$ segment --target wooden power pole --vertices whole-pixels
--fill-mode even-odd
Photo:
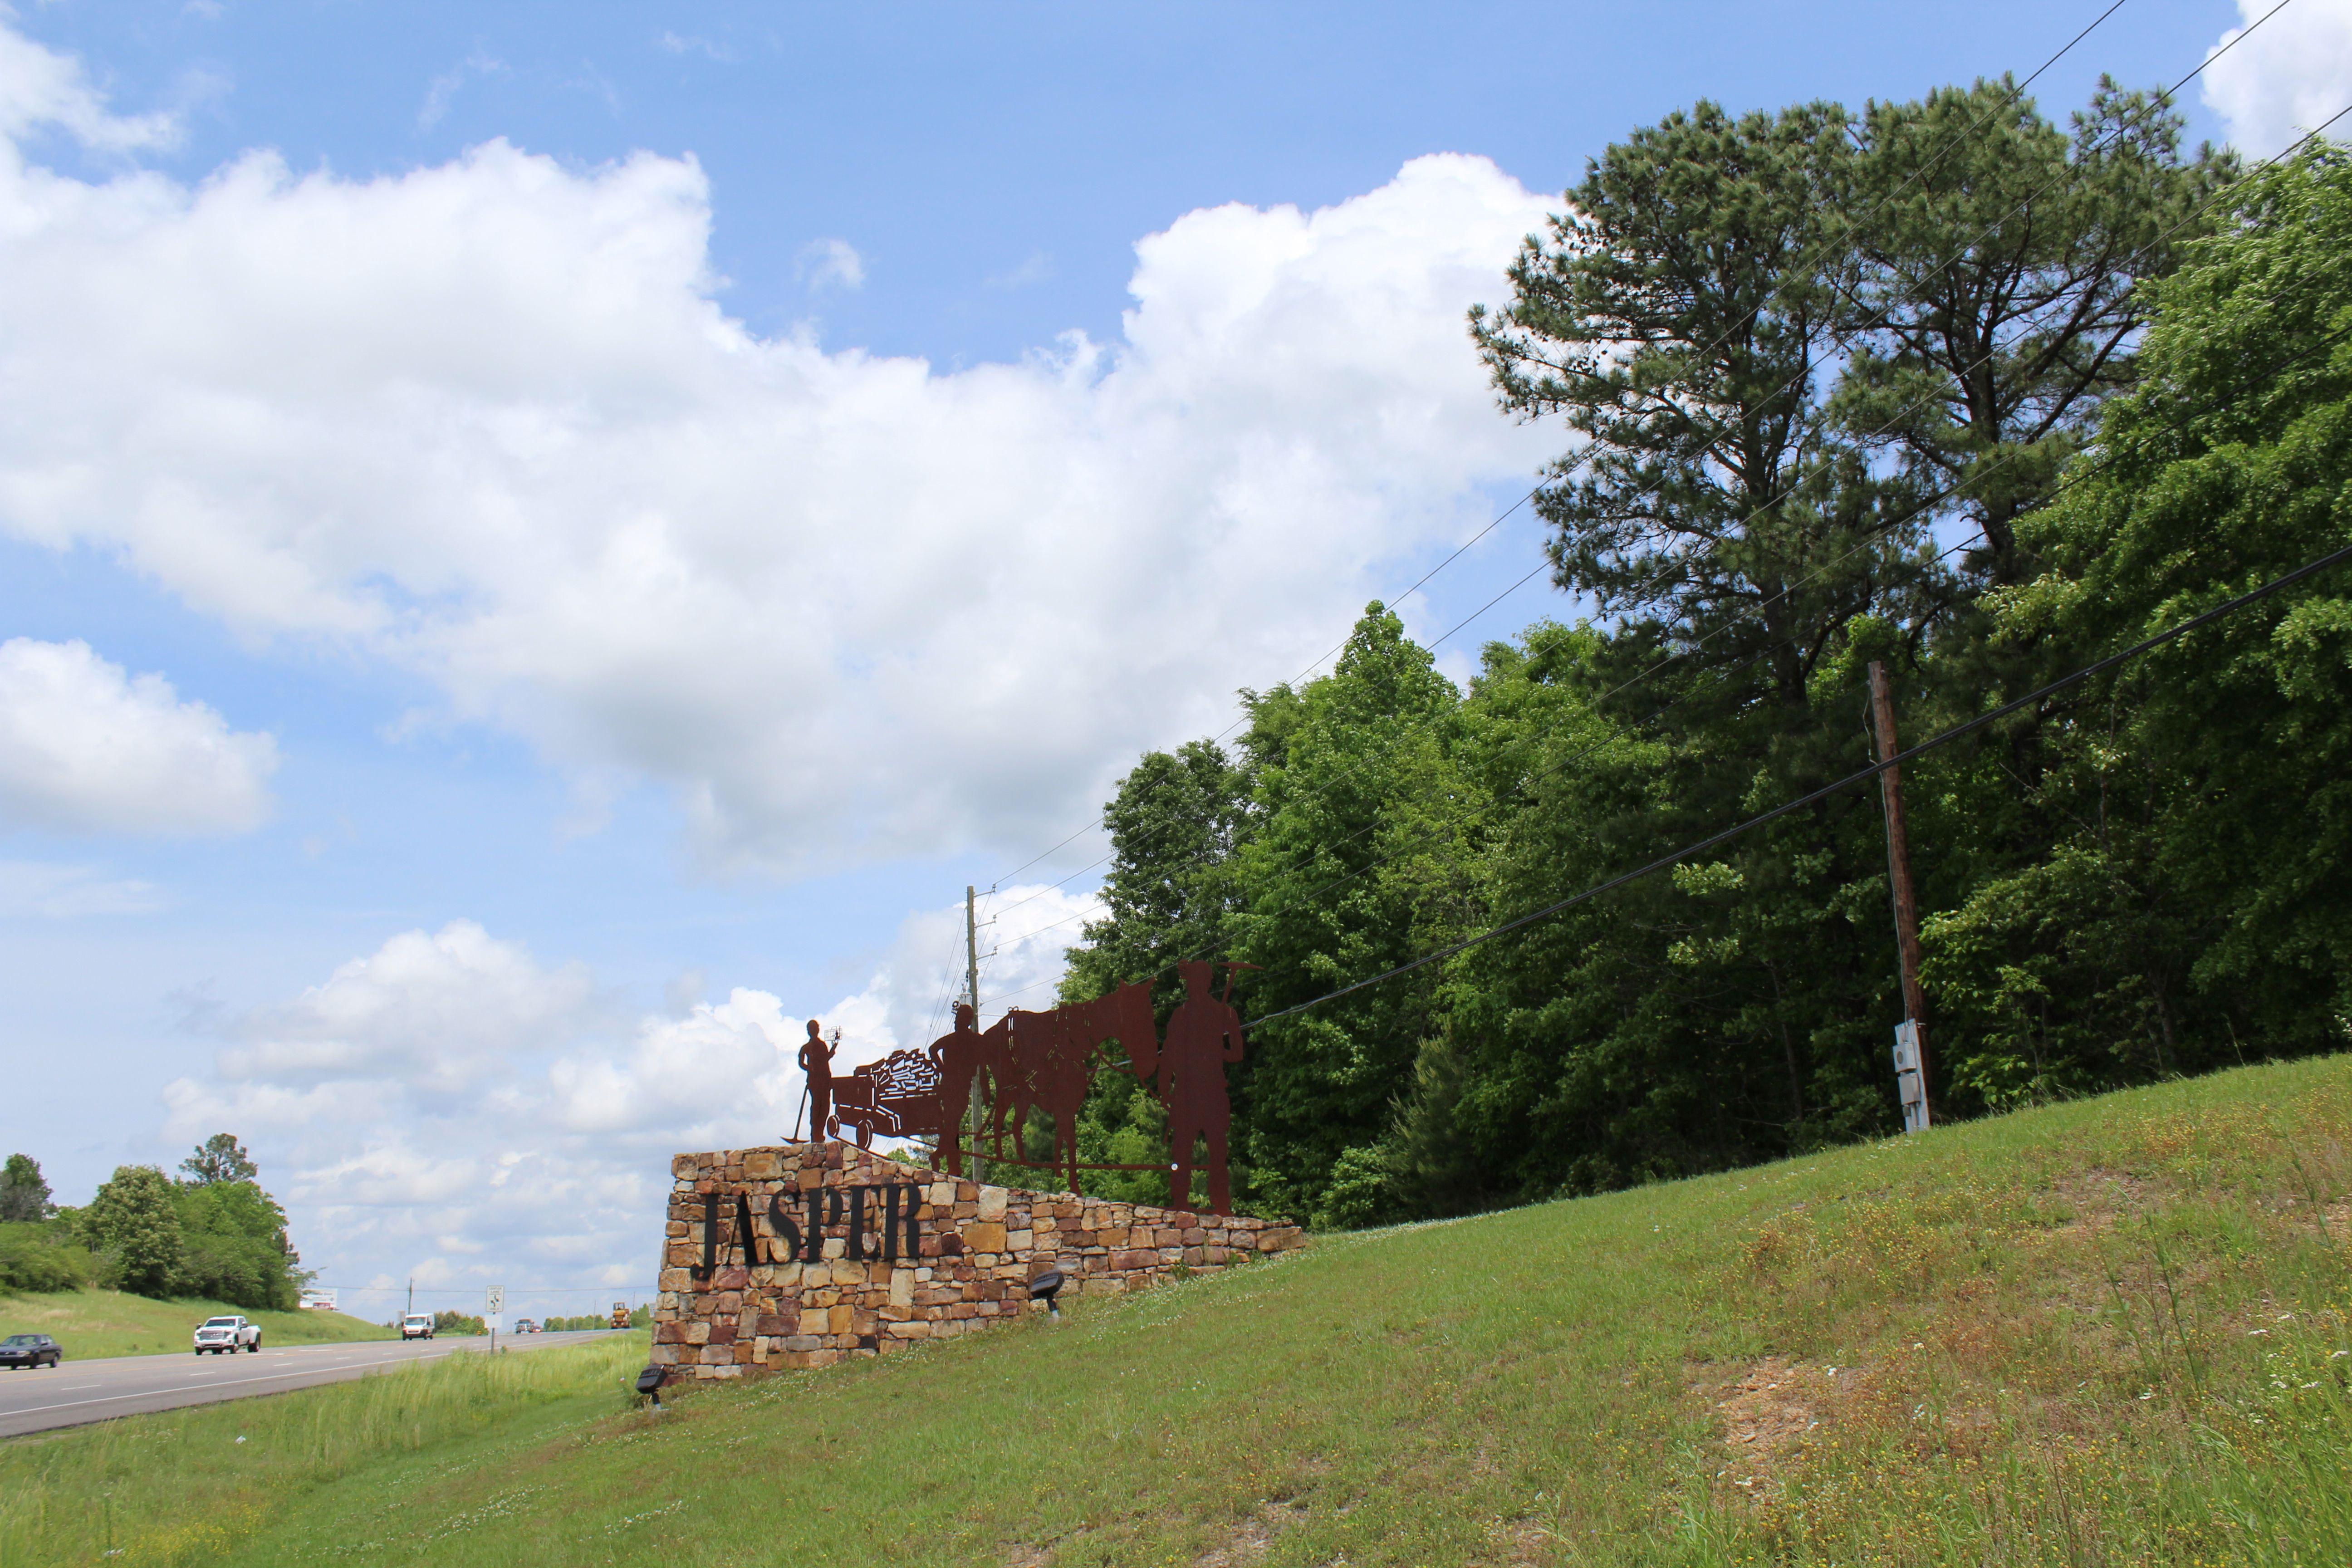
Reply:
[[[1895,923],[1906,1019],[1898,1030],[1895,1055],[1906,1131],[1920,1131],[1930,1124],[1927,1093],[1928,1054],[1925,1036],[1925,998],[1920,978],[1921,956],[1917,900],[1911,876],[1899,768],[1888,765],[1880,773]],[[1890,687],[1883,662],[1873,660],[1868,667],[1872,711],[1880,762],[1895,756],[1898,749]]]
[[[967,885],[967,997],[971,1012],[971,1026],[976,1032],[981,1028],[976,940],[976,898],[974,887]],[[975,1182],[984,1181],[984,1168],[980,1152],[982,1115],[982,1089],[979,1072],[975,1070],[971,1079],[969,1097],[967,1145],[971,1152],[970,1162]]]

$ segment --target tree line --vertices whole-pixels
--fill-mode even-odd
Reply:
[[[173,1177],[156,1166],[120,1166],[84,1207],[58,1205],[36,1160],[22,1153],[10,1155],[0,1176],[0,1289],[55,1291],[98,1286],[159,1299],[199,1298],[258,1310],[298,1308],[301,1288],[310,1279],[289,1238],[285,1212],[258,1184],[258,1168],[234,1134],[219,1132],[197,1147]]]
[[[1247,721],[1230,750],[1204,740],[1139,758],[1106,808],[1113,863],[1062,989],[1071,1000],[1152,975],[1170,1007],[1180,958],[1245,961],[1244,1015],[1264,1017],[1441,949],[1849,773],[1870,761],[1865,668],[1889,667],[1906,742],[1940,731],[2352,540],[2352,164],[2320,140],[2263,168],[2183,141],[2171,103],[2107,83],[2062,127],[2004,79],[1850,111],[1827,102],[1738,116],[1703,102],[1609,146],[1508,270],[1509,300],[1469,320],[1505,416],[1561,422],[1568,440],[1538,494],[1555,585],[1593,608],[1486,646],[1465,690],[1375,603],[1327,678],[1243,695]],[[1243,1205],[1339,1226],[1446,1213],[1734,1166],[1896,1129],[1890,1027],[1901,1016],[1881,810],[1874,788],[1839,795],[1690,863],[1411,973],[1260,1026],[1230,1081]],[[1937,1112],[1950,1119],[2256,1059],[2342,1048],[2351,1032],[2352,597],[2337,571],[2015,714],[1906,768]],[[1153,1101],[1118,1074],[1103,1074],[1080,1125],[1086,1158],[1149,1164],[1167,1152]],[[1150,1173],[1089,1178],[1107,1195],[1150,1197]]]

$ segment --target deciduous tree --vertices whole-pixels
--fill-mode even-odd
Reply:
[[[50,1210],[51,1192],[41,1173],[39,1163],[27,1154],[15,1153],[7,1157],[4,1173],[0,1171],[0,1222],[31,1222],[45,1218]]]
[[[100,1188],[82,1215],[89,1245],[110,1258],[123,1289],[136,1294],[164,1298],[170,1296],[184,1251],[184,1239],[172,1180],[155,1166],[122,1166]]]

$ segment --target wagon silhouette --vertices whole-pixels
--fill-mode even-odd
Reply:
[[[942,1070],[929,1053],[903,1048],[877,1062],[857,1068],[849,1076],[830,1078],[832,1106],[825,1130],[828,1136],[842,1138],[844,1127],[850,1129],[859,1148],[870,1148],[874,1136],[902,1137],[941,1134],[945,1119]]]

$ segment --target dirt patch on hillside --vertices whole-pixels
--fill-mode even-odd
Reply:
[[[2034,1195],[2035,1207],[2067,1211],[2070,1216],[2053,1226],[2053,1236],[2074,1237],[2112,1229],[2119,1221],[2144,1212],[2148,1203],[2147,1184],[2140,1177],[2098,1166],[2065,1174]]]
[[[1734,1486],[1748,1486],[1796,1460],[1859,1378],[1856,1369],[1793,1363],[1789,1357],[1767,1356],[1734,1378],[1711,1389],[1730,1466],[1724,1479]]]
[[[1306,1516],[1305,1503],[1295,1500],[1269,1503],[1237,1522],[1223,1541],[1192,1560],[1192,1568],[1240,1568],[1262,1561],[1284,1530]]]

